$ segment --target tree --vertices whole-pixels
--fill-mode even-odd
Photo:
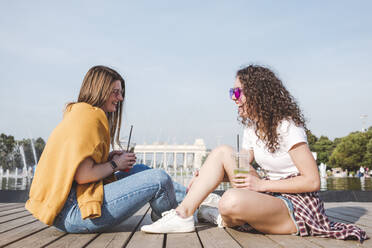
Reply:
[[[36,152],[37,160],[38,162],[39,160],[41,155],[44,149],[45,145],[45,141],[40,137],[37,139],[36,140],[34,144]]]
[[[3,133],[0,136],[0,166],[5,170],[10,169],[12,166],[12,155],[15,148],[16,144],[14,137],[10,135],[9,136]]]
[[[353,132],[347,136],[340,139],[337,145],[329,159],[330,164],[334,167],[340,167],[343,169],[348,169],[349,171],[353,171],[357,170],[360,166],[364,165],[364,161],[367,149],[367,145],[369,141],[371,135],[368,133],[357,132]]]
[[[310,130],[306,130],[307,139],[308,141],[309,147],[311,151],[315,151],[314,148],[314,146],[318,139]]]
[[[363,166],[367,167],[371,169],[372,167],[372,126],[368,128],[368,129],[365,133],[366,137],[367,135],[368,142],[366,146],[366,152],[364,158]]]
[[[334,146],[332,141],[328,139],[329,138],[325,136],[321,136],[315,143],[313,146],[313,150],[311,151],[315,151],[317,154],[317,164],[322,164],[320,163],[328,164],[329,160],[329,158],[331,155],[335,147]]]
[[[372,167],[372,138],[370,138],[368,143],[366,147],[366,153],[364,159],[363,166],[367,167],[371,169]]]

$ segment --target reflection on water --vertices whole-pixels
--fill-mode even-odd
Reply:
[[[372,191],[372,178],[368,177],[357,178],[343,177],[339,178],[331,177],[329,178],[321,178],[321,191],[342,190],[351,190]],[[21,177],[16,178],[12,177],[0,177],[0,190],[23,190],[28,189],[31,183],[31,179],[28,177]],[[173,180],[178,182],[183,185],[187,186],[190,181],[192,177],[193,172],[190,170],[183,170],[177,171],[167,170],[168,174],[172,177]],[[230,183],[223,182],[218,186],[217,190],[225,190],[231,188]]]
[[[348,177],[344,178],[336,178],[333,177],[329,178],[322,178],[321,181],[321,191],[334,190],[355,190],[368,191],[372,191],[372,178],[364,178],[366,177],[358,178],[352,178]]]
[[[372,191],[372,178],[348,178],[344,177],[346,178],[321,178],[321,187],[320,191],[348,190],[367,191]],[[230,185],[229,183],[221,183],[217,189],[218,190],[226,190],[232,187]]]

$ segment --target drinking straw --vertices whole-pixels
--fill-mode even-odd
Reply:
[[[237,134],[237,157],[238,155],[237,164],[238,169],[240,167],[239,164],[239,134]]]
[[[239,134],[237,134],[237,152],[239,152]]]
[[[126,149],[127,153],[129,150],[130,142],[132,133],[133,125],[131,125],[130,132],[127,145],[127,151]]]

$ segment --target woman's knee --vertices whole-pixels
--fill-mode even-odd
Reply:
[[[233,152],[233,148],[231,146],[227,145],[221,145],[212,150],[212,153],[225,154],[231,154]]]
[[[219,206],[218,206],[220,214],[223,215],[227,216],[230,215],[237,213],[239,208],[241,204],[241,198],[236,189],[228,189],[223,195],[219,202]]]
[[[232,147],[227,145],[221,145],[212,150],[208,157],[209,158],[213,158],[218,160],[219,161],[224,161],[227,157],[231,157],[234,151]]]
[[[169,187],[171,184],[173,187],[173,183],[171,178],[164,170],[160,169],[153,169],[152,171],[152,175],[155,180],[163,187]]]

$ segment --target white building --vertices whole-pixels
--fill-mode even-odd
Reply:
[[[146,164],[154,168],[164,168],[171,167],[175,168],[179,167],[188,168],[200,168],[202,164],[202,159],[207,153],[207,149],[203,139],[196,139],[193,145],[189,145],[185,144],[183,145],[155,142],[152,144],[148,144],[136,145],[134,151],[136,154],[138,159],[137,162]],[[126,147],[127,141],[120,142],[124,148]]]

